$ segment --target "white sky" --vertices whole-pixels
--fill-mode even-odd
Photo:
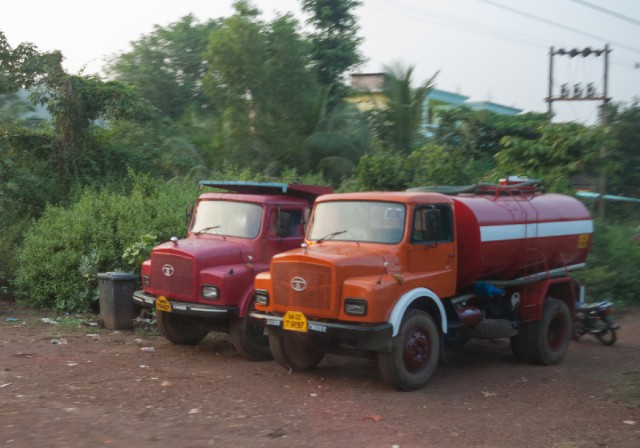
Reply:
[[[415,67],[414,80],[417,85],[439,71],[435,87],[469,96],[474,100],[486,100],[527,110],[542,112],[548,110],[544,98],[548,95],[549,48],[603,48],[606,43],[610,43],[609,94],[615,101],[628,102],[640,95],[640,68],[634,68],[640,60],[640,0],[584,0],[630,19],[623,20],[585,6],[580,0],[363,0],[363,5],[355,11],[359,18],[360,34],[365,40],[360,49],[369,60],[358,72],[378,72],[397,62]],[[0,28],[13,48],[23,42],[32,42],[42,51],[60,50],[65,57],[65,68],[73,74],[83,69],[85,74],[100,72],[106,56],[131,49],[129,43],[152,31],[154,25],[165,26],[192,12],[200,21],[232,15],[232,0],[30,0],[14,1],[4,0],[0,9]],[[604,68],[603,58],[558,57],[554,58],[554,82],[557,89],[561,83],[593,82],[602,91]],[[559,118],[591,123],[597,120],[597,102],[555,102],[554,108]],[[298,0],[251,0],[263,14],[263,19],[271,20],[276,12],[291,12],[302,20]],[[518,10],[519,14],[499,8],[495,4]],[[541,17],[547,24],[531,18],[527,15]],[[547,23],[563,24],[564,28]]]

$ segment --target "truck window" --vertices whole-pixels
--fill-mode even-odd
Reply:
[[[195,217],[191,231],[193,233],[212,234],[252,239],[257,237],[259,232],[262,219],[262,207],[258,204],[217,200],[205,200],[198,203]]]
[[[300,238],[304,236],[303,215],[303,211],[299,209],[276,209],[271,212],[269,228],[269,236],[285,238],[290,237],[296,237]]]
[[[417,207],[414,212],[412,228],[412,235],[411,242],[418,243],[451,242],[453,240],[451,207],[447,204],[434,204],[427,206]]]
[[[328,240],[339,241],[351,241],[394,244],[398,243],[403,239],[406,210],[404,204],[389,202],[367,201],[333,201],[316,204],[308,237],[310,241]]]

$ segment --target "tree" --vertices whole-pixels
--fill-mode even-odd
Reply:
[[[310,34],[313,58],[321,84],[331,87],[332,97],[343,91],[342,78],[345,72],[363,62],[364,58],[358,51],[358,47],[363,40],[357,34],[359,29],[357,23],[357,19],[352,11],[362,4],[360,0],[301,0],[302,10],[311,15],[307,22],[317,30]]]
[[[577,123],[548,123],[541,130],[541,135],[539,139],[531,140],[516,136],[509,136],[502,139],[504,149],[496,154],[497,169],[502,175],[521,174],[529,177],[542,179],[549,190],[566,192],[570,191],[570,184],[572,177],[579,174],[596,175],[603,167],[598,158],[599,148],[603,145],[610,147],[612,142],[608,136],[606,130],[601,127],[587,127]]]
[[[608,159],[615,164],[607,175],[607,190],[616,195],[626,195],[640,199],[640,153],[637,149],[640,145],[640,129],[638,125],[640,121],[640,106],[637,102],[626,106],[620,105],[614,105],[609,112],[609,126],[612,136],[615,140],[614,146],[608,153]]]
[[[211,32],[219,27],[218,21],[209,21],[199,24],[193,15],[186,15],[176,22],[164,27],[156,25],[153,32],[132,43],[132,50],[111,57],[106,69],[110,76],[128,85],[135,86],[140,92],[142,96],[160,110],[162,114],[175,119],[183,114],[191,107],[196,110],[213,107],[202,91],[202,81],[206,73],[206,62],[204,56]]]
[[[547,114],[530,112],[514,116],[500,114],[486,110],[473,110],[465,106],[460,106],[449,109],[443,109],[437,112],[439,120],[438,126],[435,131],[434,139],[437,144],[457,147],[464,154],[468,157],[481,157],[486,156],[491,157],[502,149],[502,137],[517,137],[528,140],[536,140],[540,138],[543,127],[547,124],[548,118]]]
[[[403,154],[409,154],[419,141],[421,136],[423,111],[425,99],[433,85],[435,75],[417,88],[412,88],[413,67],[405,68],[401,65],[385,66],[385,75],[383,87],[383,91],[386,101],[386,107],[374,111],[372,119],[374,131],[383,148]]]
[[[0,94],[14,93],[21,88],[29,88],[33,86],[48,72],[50,63],[56,64],[56,60],[60,58],[59,52],[47,53],[40,53],[35,45],[28,43],[22,43],[13,50],[8,42],[4,33],[0,30]]]
[[[220,144],[222,157],[235,163],[244,164],[270,175],[277,175],[287,167],[303,168],[305,160],[300,150],[305,137],[312,132],[315,123],[311,123],[315,104],[320,90],[312,72],[308,70],[309,62],[307,43],[298,32],[298,23],[289,15],[279,16],[269,24],[258,20],[259,12],[245,1],[235,2],[236,14],[222,21],[221,26],[211,34],[207,55],[208,71],[205,81],[205,89],[222,111],[221,137]]]

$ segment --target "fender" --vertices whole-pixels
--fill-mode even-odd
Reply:
[[[438,296],[431,290],[424,288],[416,288],[406,293],[400,297],[391,313],[388,321],[393,327],[393,332],[392,336],[395,337],[398,333],[403,316],[410,305],[420,298],[426,298],[432,301],[438,307],[441,320],[443,333],[446,334],[448,329],[447,321],[444,307]]]

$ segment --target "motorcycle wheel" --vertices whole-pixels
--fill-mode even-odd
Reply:
[[[595,334],[600,343],[606,346],[611,346],[615,343],[617,339],[616,330],[610,328],[605,328],[602,332]]]

